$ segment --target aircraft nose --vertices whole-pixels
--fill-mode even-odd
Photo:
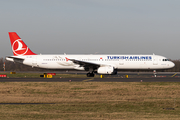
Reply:
[[[176,65],[172,62],[170,62],[169,67],[172,68]]]

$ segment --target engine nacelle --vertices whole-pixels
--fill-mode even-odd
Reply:
[[[117,74],[117,70],[114,69],[114,67],[100,67],[97,69],[97,73],[100,74]]]

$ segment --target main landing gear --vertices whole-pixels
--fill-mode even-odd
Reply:
[[[93,73],[89,73],[91,72],[87,73],[87,77],[94,77],[94,73],[92,72]]]

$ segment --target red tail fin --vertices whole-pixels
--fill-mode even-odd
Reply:
[[[31,51],[23,41],[17,34],[16,32],[9,32],[9,35],[11,43],[12,49],[14,56],[27,55],[37,55]]]

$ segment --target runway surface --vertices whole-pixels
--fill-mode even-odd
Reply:
[[[180,78],[178,77],[167,77],[163,78],[0,78],[0,82],[180,82]]]

